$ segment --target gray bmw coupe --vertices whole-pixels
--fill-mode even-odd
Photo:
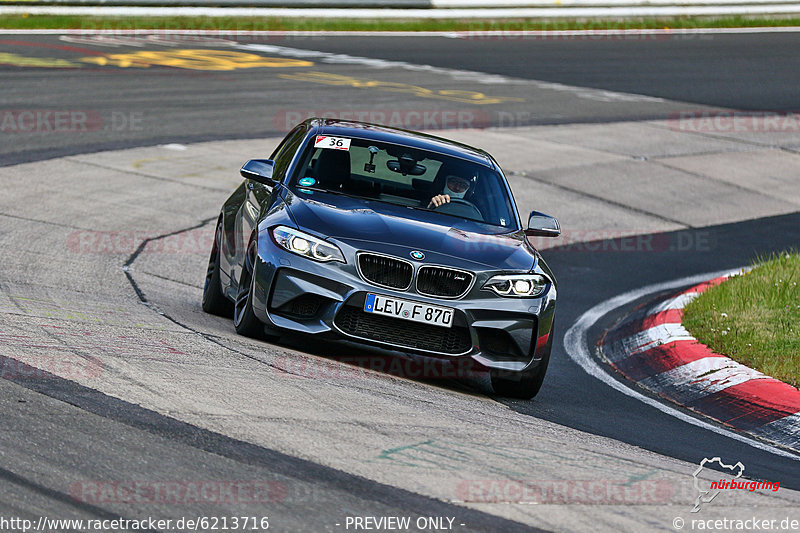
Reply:
[[[292,129],[269,158],[249,160],[240,171],[245,180],[222,205],[206,276],[202,307],[207,312],[232,317],[237,332],[250,337],[296,332],[327,338],[331,337],[455,361],[468,358],[490,371],[494,390],[501,396],[533,398],[542,386],[551,352],[556,294],[556,278],[526,236],[558,236],[561,230],[555,218],[533,211],[524,229],[508,183],[496,162],[487,152],[440,138],[371,124],[311,118]]]

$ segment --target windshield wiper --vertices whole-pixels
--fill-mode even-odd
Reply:
[[[305,189],[314,191],[319,192],[328,193],[337,195],[346,196],[352,198],[367,200],[372,201],[380,201],[373,198],[357,195],[341,191],[332,190],[315,187],[308,187],[298,186],[299,189]]]
[[[353,196],[344,192],[326,189],[318,188],[319,187],[296,186],[300,189],[312,190],[312,191],[329,193],[332,194],[348,196]]]

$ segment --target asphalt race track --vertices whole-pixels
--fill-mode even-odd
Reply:
[[[798,246],[800,231],[797,185],[786,193],[759,196],[736,185],[738,212],[715,211],[713,193],[675,201],[657,213],[585,179],[587,196],[576,199],[581,189],[545,172],[526,177],[517,160],[544,158],[542,146],[567,154],[561,140],[596,126],[611,138],[643,142],[638,126],[660,139],[684,134],[655,124],[687,112],[792,111],[797,104],[799,33],[596,39],[280,37],[95,42],[83,36],[0,34],[0,340],[0,517],[171,519],[247,516],[274,531],[353,531],[352,517],[404,516],[431,520],[411,531],[581,531],[674,531],[673,517],[691,518],[693,468],[706,456],[743,462],[747,478],[781,481],[777,494],[724,494],[701,517],[799,518],[800,455],[731,437],[726,431],[692,425],[616,391],[586,373],[569,357],[562,336],[588,309],[624,292],[689,276],[745,266],[753,257]],[[556,198],[565,211],[595,205],[590,214],[608,222],[608,239],[551,247],[544,254],[558,278],[557,340],[543,392],[530,402],[494,398],[484,375],[460,379],[414,379],[383,371],[360,371],[358,365],[376,356],[406,369],[404,356],[284,338],[277,345],[237,337],[230,322],[200,312],[201,283],[216,211],[238,181],[236,162],[268,155],[278,138],[298,120],[320,112],[396,118],[414,129],[437,130],[493,151],[507,144],[516,198]],[[779,153],[791,170],[800,145],[800,132],[788,130],[768,141],[702,131],[693,139],[713,153],[743,158],[762,149]],[[483,488],[531,479],[544,497],[539,504],[506,493],[485,495]],[[622,228],[656,231],[668,246],[626,252]],[[622,499],[605,493],[592,499],[573,490],[584,483],[649,487]],[[620,165],[653,163],[651,155],[611,156],[597,145],[579,154]],[[588,331],[589,344],[641,300],[606,315]],[[144,528],[166,531],[194,530],[174,523]],[[180,254],[158,248],[178,242],[189,248]]]
[[[632,37],[576,37],[551,40],[518,37],[457,39],[443,38],[357,38],[270,36],[251,39],[251,43],[400,61],[512,77],[515,83],[492,82],[491,76],[470,77],[386,68],[383,76],[393,82],[428,87],[421,81],[435,81],[446,90],[496,91],[498,96],[525,95],[525,101],[477,107],[486,113],[475,117],[475,122],[507,127],[535,124],[660,119],[682,111],[721,107],[742,110],[795,111],[798,59],[794,52],[797,34],[747,34]],[[409,99],[385,94],[367,98],[361,91],[327,91],[311,82],[279,83],[274,69],[195,70],[116,68],[76,60],[101,53],[135,53],[140,47],[96,46],[60,40],[55,36],[30,37],[11,34],[0,39],[0,50],[17,56],[72,61],[58,69],[32,70],[28,67],[3,67],[3,106],[8,109],[29,109],[33,90],[37,107],[90,110],[104,117],[104,131],[90,131],[85,135],[21,135],[0,146],[0,165],[89,151],[170,142],[195,142],[209,139],[266,137],[287,132],[285,112],[339,111],[343,109],[422,110],[461,110],[463,102],[432,98]],[[596,89],[571,100],[568,86]],[[346,75],[353,66],[334,63],[340,74]],[[152,49],[170,50],[176,46],[153,44]],[[272,83],[284,89],[276,93]]]

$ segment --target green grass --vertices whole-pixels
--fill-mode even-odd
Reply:
[[[90,30],[155,29],[159,30],[176,29],[252,30],[335,31],[470,31],[479,32],[488,30],[509,31],[531,30],[618,29],[642,29],[723,27],[800,26],[800,17],[759,18],[755,17],[697,17],[647,18],[623,20],[558,20],[524,19],[489,20],[454,19],[379,19],[371,20],[349,19],[319,19],[252,17],[121,17],[102,16],[98,17],[41,15],[0,16],[0,29],[79,29]]]
[[[800,380],[800,285],[800,255],[795,251],[759,259],[750,272],[733,278],[704,292],[684,309],[683,324],[693,336],[717,353],[725,355],[745,365],[797,387]]]

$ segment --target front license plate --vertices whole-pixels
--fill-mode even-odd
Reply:
[[[363,311],[407,320],[444,327],[452,327],[454,311],[450,308],[441,307],[379,295],[369,293],[367,295]]]

